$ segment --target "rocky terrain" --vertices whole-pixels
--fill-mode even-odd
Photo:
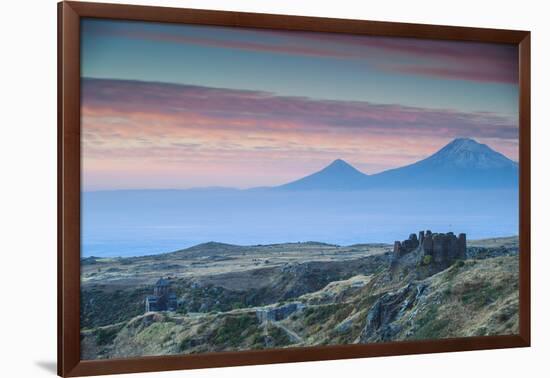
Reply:
[[[518,332],[518,241],[516,237],[469,241],[462,257],[459,238],[446,234],[433,234],[433,239],[457,250],[440,255],[424,243],[424,235],[400,242],[400,249],[384,244],[369,244],[344,247],[313,242],[250,246],[239,246],[216,243],[207,243],[177,252],[144,257],[111,259],[87,258],[82,260],[81,336],[83,359],[89,359],[196,353],[348,343],[361,343],[485,335],[513,334]],[[178,309],[174,311],[144,313],[144,300],[160,277],[167,279],[178,300]]]

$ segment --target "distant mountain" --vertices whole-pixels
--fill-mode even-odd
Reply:
[[[322,170],[300,179],[278,187],[279,189],[290,190],[331,190],[362,189],[367,185],[369,176],[361,172],[343,160],[337,159]]]
[[[387,187],[398,188],[402,187],[425,188],[481,188],[518,187],[518,164],[484,144],[479,143],[472,139],[464,138],[457,138],[432,155],[427,158],[410,165],[382,172],[372,176],[371,185],[378,187]]]
[[[415,164],[431,168],[439,167],[446,169],[452,169],[456,168],[463,169],[484,169],[488,170],[493,169],[509,168],[513,169],[518,167],[517,163],[511,160],[500,153],[493,150],[485,144],[479,143],[472,139],[466,138],[455,139],[433,155]]]
[[[460,188],[506,188],[518,186],[518,164],[487,146],[468,138],[457,138],[432,155],[413,164],[372,175],[367,175],[359,171],[343,160],[338,159],[322,170],[311,175],[275,188],[286,190],[360,190],[376,188],[394,189],[415,188],[421,189]]]

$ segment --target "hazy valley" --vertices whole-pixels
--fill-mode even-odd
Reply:
[[[372,175],[366,175],[344,161],[337,159],[322,170],[284,185],[243,190],[227,188],[209,188],[162,190],[124,190],[83,192],[83,256],[133,256],[167,252],[196,245],[213,240],[239,245],[272,244],[313,240],[320,242],[347,245],[368,242],[383,242],[390,243],[415,229],[452,229],[464,231],[473,239],[517,234],[518,192],[517,182],[518,172],[517,164],[487,146],[470,139],[456,139],[429,157],[413,164]]]

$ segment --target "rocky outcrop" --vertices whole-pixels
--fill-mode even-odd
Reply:
[[[366,324],[361,333],[358,341],[362,343],[392,340],[402,330],[399,324],[396,320],[400,319],[406,311],[410,310],[418,301],[419,297],[422,296],[426,286],[421,283],[410,283],[396,292],[390,292],[380,297],[374,304],[369,311],[366,318]]]
[[[388,275],[389,281],[394,283],[399,282],[404,285],[399,289],[385,294],[379,297],[367,313],[365,325],[358,339],[361,343],[393,340],[403,336],[403,327],[408,324],[406,319],[409,315],[405,316],[409,310],[418,305],[421,300],[428,290],[425,283],[427,278],[450,267],[455,261],[466,259],[466,234],[462,233],[457,236],[453,232],[443,233],[433,233],[428,230],[410,235],[405,241],[396,241],[394,245],[393,260]]]

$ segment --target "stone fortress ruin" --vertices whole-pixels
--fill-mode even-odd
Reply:
[[[393,253],[395,259],[399,259],[413,252],[421,259],[425,262],[446,266],[450,265],[457,260],[464,260],[466,257],[466,233],[460,233],[457,237],[453,232],[443,233],[433,233],[429,230],[425,231],[420,231],[417,235],[413,233],[405,241],[395,241]]]

